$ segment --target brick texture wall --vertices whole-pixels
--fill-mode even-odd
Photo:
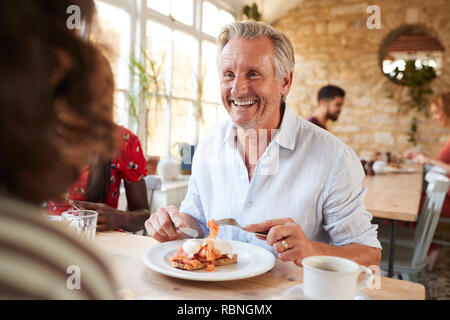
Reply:
[[[329,83],[340,86],[345,89],[347,94],[344,109],[338,121],[328,123],[329,130],[349,145],[361,156],[369,156],[378,151],[385,152],[389,151],[396,155],[400,155],[413,148],[407,137],[412,112],[399,111],[400,103],[395,99],[388,98],[388,91],[398,91],[398,86],[389,81],[382,72],[379,53],[383,41],[390,32],[405,24],[418,24],[423,26],[446,47],[440,76],[433,81],[431,86],[435,94],[450,90],[450,0],[387,0],[372,2],[352,0],[306,0],[274,23],[274,27],[286,33],[293,43],[296,55],[296,66],[293,86],[287,100],[289,106],[301,117],[306,117],[312,113],[317,106],[316,96],[320,87]],[[429,118],[419,114],[418,149],[435,155],[450,135],[450,129],[442,129]],[[371,14],[365,11],[370,4],[377,4],[381,10],[381,29],[370,30],[365,23]]]

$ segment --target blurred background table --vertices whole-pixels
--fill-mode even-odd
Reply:
[[[379,218],[392,220],[391,227],[391,249],[389,253],[389,267],[388,276],[393,277],[395,239],[396,231],[395,229],[396,221],[417,222],[421,198],[423,182],[423,165],[415,164],[401,165],[406,168],[413,168],[416,172],[408,173],[390,173],[376,174],[373,176],[366,176],[362,183],[368,189],[365,199],[365,204],[367,209],[374,217]]]

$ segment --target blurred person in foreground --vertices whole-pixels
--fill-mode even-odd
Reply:
[[[426,164],[439,167],[443,169],[450,175],[450,137],[448,137],[446,143],[442,146],[437,155],[437,158],[422,152],[409,152],[406,157],[416,163],[422,164]],[[450,92],[440,95],[431,102],[429,106],[433,122],[434,121],[442,128],[450,128]],[[441,216],[450,217],[450,196],[448,193],[441,212]]]
[[[120,137],[119,150],[114,156],[106,159],[98,155],[95,160],[82,168],[81,173],[76,182],[71,185],[67,195],[68,199],[53,199],[46,202],[47,211],[49,215],[60,215],[65,211],[80,208],[98,212],[97,231],[120,230],[135,232],[143,229],[145,221],[149,218],[149,207],[145,177],[147,173],[146,162],[138,137],[129,130],[122,126],[117,126],[117,133]],[[96,84],[95,89],[98,97],[97,101],[105,105],[113,105],[114,91],[113,73],[106,58],[102,55],[98,64],[103,76],[110,81],[99,80]],[[128,206],[126,210],[118,210],[121,181],[124,181],[125,192]]]
[[[319,106],[310,117],[307,118],[307,120],[324,129],[327,130],[326,124],[329,120],[333,121],[337,121],[341,112],[343,108],[345,97],[345,92],[342,88],[332,85],[328,85],[321,88],[318,93],[318,102]]]
[[[101,57],[98,51],[75,32],[66,27],[67,7],[74,4],[80,7],[83,19],[89,24],[94,11],[94,2],[90,0],[0,1],[0,39],[2,46],[0,53],[0,165],[2,169],[0,173],[0,299],[112,299],[116,297],[116,288],[112,274],[104,260],[92,248],[91,244],[84,242],[68,227],[46,221],[39,207],[45,199],[59,197],[77,178],[81,169],[90,160],[92,154],[101,154],[107,158],[115,147],[115,129],[112,118],[112,105],[99,102],[94,89],[100,81],[110,81],[100,66]],[[71,267],[79,271],[79,287],[75,280],[70,286]]]
[[[293,46],[286,36],[265,23],[247,21],[233,23],[225,27],[218,38],[218,64],[222,102],[230,116],[229,120],[209,130],[196,149],[187,194],[179,210],[173,206],[158,209],[146,222],[146,228],[149,234],[158,241],[168,241],[187,237],[176,227],[190,227],[196,229],[201,237],[209,232],[205,224],[212,219],[235,218],[249,233],[238,228],[221,226],[218,235],[221,239],[242,241],[266,248],[283,261],[291,261],[300,266],[303,258],[313,255],[329,255],[345,257],[364,265],[379,265],[381,256],[380,244],[377,238],[376,226],[371,224],[372,215],[365,209],[364,200],[365,190],[361,183],[365,175],[359,160],[351,149],[330,133],[294,115],[285,102],[291,87],[295,63]],[[256,236],[252,232],[267,232],[267,238]]]

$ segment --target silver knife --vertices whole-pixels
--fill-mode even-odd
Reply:
[[[180,227],[176,228],[176,229],[194,238],[198,237],[198,231],[192,228],[186,227]]]

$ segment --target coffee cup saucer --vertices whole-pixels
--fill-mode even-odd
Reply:
[[[311,300],[304,295],[303,288],[303,284],[297,284],[283,291],[282,296],[287,298],[285,299],[300,300]],[[370,297],[360,292],[358,292],[354,299],[357,300],[373,300]]]

